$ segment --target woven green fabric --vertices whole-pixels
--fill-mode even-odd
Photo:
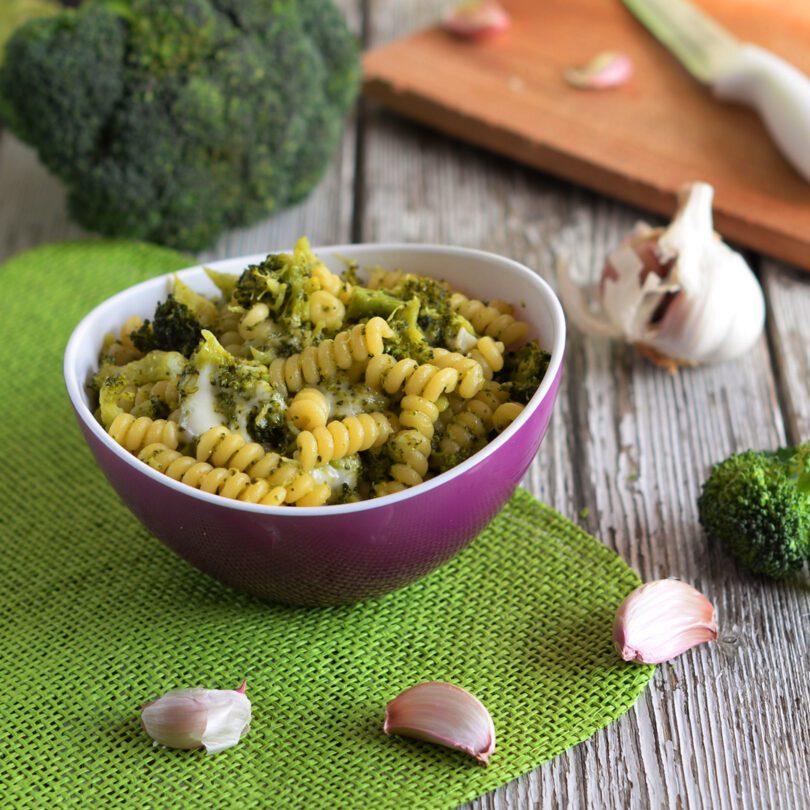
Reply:
[[[0,807],[49,808],[450,808],[505,783],[585,739],[628,709],[646,686],[654,668],[623,664],[611,647],[611,621],[618,603],[640,580],[612,551],[521,490],[493,524],[462,554],[429,577],[397,593],[356,606],[313,610],[274,606],[237,593],[197,572],[151,537],[121,505],[95,465],[75,423],[61,380],[61,354],[71,329],[91,306],[132,283],[186,264],[185,258],[161,249],[118,242],[89,242],[40,248],[0,266],[2,353],[0,451],[4,472],[0,504],[0,683]],[[426,680],[448,680],[472,690],[491,710],[498,736],[497,750],[487,769],[460,753],[381,733],[385,703],[409,685]],[[235,687],[246,677],[254,711],[253,727],[238,746],[215,756],[153,747],[139,726],[139,705],[170,689],[184,686]]]

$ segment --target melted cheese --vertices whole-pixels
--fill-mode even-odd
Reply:
[[[224,420],[221,414],[217,412],[216,406],[217,400],[216,389],[210,380],[214,372],[214,367],[209,364],[202,367],[197,376],[195,390],[183,397],[180,406],[180,425],[187,431],[195,436],[200,436],[211,427],[224,424]]]

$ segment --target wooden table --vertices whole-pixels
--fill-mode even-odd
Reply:
[[[571,332],[558,404],[549,433],[523,485],[569,517],[590,510],[582,525],[621,555],[646,580],[675,576],[694,584],[717,605],[721,630],[719,639],[660,667],[649,690],[623,719],[553,761],[469,806],[476,808],[810,808],[810,585],[807,580],[779,584],[751,576],[721,549],[710,545],[697,522],[696,498],[710,465],[738,449],[772,447],[810,437],[810,277],[757,256],[749,257],[766,288],[768,331],[747,358],[739,362],[669,375],[634,355],[633,350]],[[420,241],[475,246],[520,260],[553,282],[552,257],[560,249],[574,254],[580,272],[596,273],[606,253],[643,213],[440,136],[375,109],[361,108],[348,125],[342,147],[324,180],[307,202],[247,229],[229,233],[199,258],[209,260],[284,248],[306,233],[315,245],[353,241]],[[0,257],[35,245],[84,235],[67,217],[62,187],[12,135],[0,135]],[[429,0],[344,0],[343,5],[367,45],[377,44],[433,21],[446,2]]]

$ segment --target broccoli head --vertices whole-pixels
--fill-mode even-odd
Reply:
[[[699,518],[709,535],[720,541],[752,571],[779,579],[802,567],[810,552],[810,441],[798,447],[771,452],[749,451],[733,455],[713,468],[698,500]]]
[[[194,251],[210,244],[223,229],[247,224],[306,195],[318,180],[339,140],[344,115],[356,94],[360,72],[357,46],[333,0],[91,0],[80,7],[26,23],[9,40],[0,74],[0,100],[10,128],[37,149],[44,164],[68,185],[71,214],[83,226],[102,233],[144,239]]]
[[[166,300],[157,306],[153,321],[146,320],[143,325],[130,334],[132,341],[139,350],[146,353],[156,349],[164,351],[176,351],[189,358],[202,338],[202,326],[193,313],[185,304],[179,302],[172,294]]]
[[[541,349],[538,342],[534,340],[527,343],[514,352],[506,353],[504,360],[504,366],[497,376],[498,381],[503,381],[504,388],[509,392],[511,399],[526,404],[538,388],[546,373],[550,359],[550,355]]]

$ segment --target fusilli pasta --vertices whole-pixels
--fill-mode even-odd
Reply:
[[[301,432],[296,439],[298,449],[295,456],[304,470],[310,470],[315,467],[382,445],[392,432],[392,427],[387,417],[382,413],[371,413],[351,416],[339,421],[335,420],[323,426]]]
[[[522,410],[544,375],[548,360],[535,341],[526,341],[528,326],[515,318],[510,303],[472,299],[439,281],[401,270],[372,269],[365,285],[353,265],[340,277],[314,256],[303,239],[292,254],[275,254],[234,277],[208,270],[208,275],[223,295],[211,301],[177,280],[171,293],[182,307],[168,306],[135,339],[139,345],[158,345],[162,350],[139,352],[131,336],[145,321],[133,314],[117,334],[105,336],[94,386],[98,393],[98,419],[116,442],[156,470],[201,491],[249,503],[276,506],[316,506],[400,492],[464,460],[510,424]]]
[[[528,331],[528,325],[515,319],[509,312],[503,312],[495,307],[476,299],[469,299],[461,293],[456,292],[451,295],[450,304],[453,310],[457,311],[471,323],[477,332],[494,338],[503,342],[507,348],[515,344],[524,338]]]

